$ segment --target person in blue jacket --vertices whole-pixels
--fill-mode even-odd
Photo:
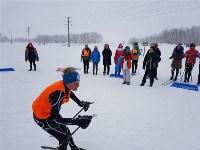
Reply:
[[[27,59],[30,63],[30,69],[27,71],[32,71],[32,63],[34,67],[34,71],[36,71],[36,66],[35,61],[39,61],[39,57],[37,51],[35,47],[32,46],[34,45],[30,42],[29,42],[25,50],[25,60],[27,63]]]
[[[99,47],[95,46],[93,51],[91,53],[91,60],[93,63],[93,75],[97,74],[95,75],[97,75],[98,69],[98,64],[100,61],[100,51],[99,53],[98,48]]]

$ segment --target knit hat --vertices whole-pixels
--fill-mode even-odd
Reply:
[[[130,50],[130,48],[131,47],[127,46],[126,45],[125,50]]]
[[[192,43],[191,42],[190,47],[195,47],[195,45],[196,44]]]

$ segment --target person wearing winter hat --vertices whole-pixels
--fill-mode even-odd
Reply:
[[[124,51],[122,55],[123,56],[120,63],[121,68],[123,68],[123,83],[121,84],[125,84],[130,85],[130,74],[131,64],[132,56],[130,52],[130,47],[128,46],[126,46]]]
[[[82,50],[81,57],[81,63],[83,60],[84,74],[88,74],[89,66],[91,51],[91,50],[88,46],[88,44],[85,44],[85,48]]]
[[[111,59],[112,55],[112,51],[110,49],[108,44],[105,44],[104,46],[104,50],[102,51],[103,61],[104,68],[103,75],[107,74],[108,76],[110,72]],[[106,74],[106,70],[107,68],[107,72]]]
[[[172,67],[171,71],[172,77],[171,75],[170,80],[172,80],[176,81],[177,79],[177,77],[179,73],[179,69],[183,68],[182,67],[182,60],[184,57],[184,51],[183,53],[184,49],[183,46],[180,44],[178,44],[174,49],[174,50],[171,57],[168,59],[173,59],[171,65],[171,69]],[[174,79],[174,73],[176,69],[176,74]]]
[[[30,42],[29,42],[25,50],[25,60],[27,63],[27,59],[30,63],[30,69],[27,71],[32,71],[32,63],[34,67],[34,71],[36,71],[36,66],[35,61],[39,61],[39,57],[37,51],[35,47],[32,46],[34,45]]]
[[[121,72],[121,68],[120,65],[118,65],[118,60],[120,56],[122,56],[124,49],[123,50],[123,45],[120,43],[116,51],[115,50],[114,63],[115,61],[115,68],[117,68],[115,71],[115,74],[119,74],[119,76]],[[117,67],[116,67],[117,65],[119,66]]]
[[[154,43],[154,52],[157,54],[158,58],[155,68],[155,79],[158,80],[157,73],[158,69],[158,65],[161,60],[161,52],[159,48],[157,43]]]
[[[184,57],[186,58],[185,67],[185,73],[184,82],[189,82],[189,78],[190,80],[192,70],[196,62],[196,58],[197,58],[199,54],[198,50],[195,49],[195,44],[193,43],[190,44],[190,49],[185,52]]]
[[[141,54],[141,52],[139,48],[138,42],[134,42],[133,45],[132,51],[131,52],[133,60],[132,61],[132,75],[136,74],[136,73],[138,66],[138,61],[139,57]]]
[[[91,60],[93,63],[93,75],[97,74],[95,75],[97,75],[98,69],[98,64],[100,61],[100,51],[99,53],[98,48],[99,47],[95,46],[93,51],[91,53]]]
[[[68,143],[71,148],[71,150],[83,150],[75,145],[74,141],[72,137],[69,128],[65,125],[77,125],[85,129],[85,123],[89,124],[91,120],[82,119],[78,118],[64,118],[59,114],[62,104],[69,102],[70,98],[86,111],[87,111],[91,103],[89,102],[80,101],[75,95],[72,91],[77,91],[77,90],[79,86],[80,78],[79,73],[75,70],[77,70],[77,68],[69,67],[63,71],[63,80],[58,81],[48,86],[36,99],[33,103],[32,105],[33,115],[34,120],[36,123],[38,125],[44,130],[48,133],[56,138],[59,142],[59,150],[66,150],[68,145]],[[68,141],[64,142],[68,137],[69,137]]]
[[[150,80],[150,85],[148,86],[152,87],[153,85],[156,72],[156,68],[159,58],[159,57],[155,51],[155,47],[153,46],[151,46],[149,50],[145,56],[143,63],[143,68],[145,71],[145,73],[141,84],[140,85],[140,86],[144,86],[144,85],[146,82],[147,77],[149,76]]]

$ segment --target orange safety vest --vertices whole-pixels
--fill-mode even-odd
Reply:
[[[90,50],[88,50],[84,49],[83,51],[83,55],[81,56],[89,56],[90,52]]]
[[[49,117],[50,117],[51,105],[51,103],[49,101],[49,97],[51,93],[56,91],[59,90],[63,92],[66,94],[65,95],[65,97],[62,103],[63,104],[67,102],[69,102],[70,98],[70,95],[71,91],[68,92],[70,93],[65,93],[65,91],[65,87],[63,83],[63,80],[59,80],[61,81],[58,81],[52,84],[45,89],[33,103],[32,105],[32,109],[35,116],[40,119],[45,119]]]
[[[138,53],[138,50],[136,49],[132,49],[132,55],[133,61],[134,59],[138,59],[140,57],[137,55],[133,55],[135,53],[139,54]]]

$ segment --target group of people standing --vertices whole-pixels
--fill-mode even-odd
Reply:
[[[117,48],[115,52],[114,58],[115,68],[115,74],[119,75],[121,74],[121,70],[123,70],[123,84],[131,85],[130,84],[130,77],[131,75],[135,75],[137,71],[138,65],[139,56],[141,55],[141,49],[139,49],[139,47],[138,42],[134,42],[132,50],[128,45],[124,49],[122,44],[120,43]],[[154,78],[157,79],[157,72],[158,64],[161,60],[161,53],[158,47],[158,44],[154,44],[156,45],[152,46],[145,56],[145,58],[143,64],[143,69],[145,69],[145,74],[142,81],[141,86],[145,85],[146,79],[146,78],[150,78],[150,86],[152,86],[154,81]],[[84,71],[85,74],[89,73],[88,72],[89,66],[89,62],[92,61],[93,63],[93,72],[94,76],[96,74],[97,76],[98,68],[98,64],[100,61],[100,53],[98,50],[97,46],[95,46],[93,51],[91,53],[91,49],[88,47],[87,43],[82,51],[81,56],[81,61],[83,61]],[[104,44],[104,49],[102,52],[104,69],[103,71],[103,75],[109,75],[111,62],[112,52],[110,49],[108,44]]]
[[[184,77],[184,81],[185,83],[189,82],[189,79],[192,79],[191,76],[193,68],[196,62],[196,59],[198,56],[200,60],[200,57],[200,53],[195,48],[195,44],[193,43],[191,43],[188,50],[184,53],[184,49],[182,45],[183,44],[179,44],[175,47],[171,57],[168,59],[172,59],[171,68],[172,66],[171,75],[172,75],[170,79],[176,81],[177,79],[177,77],[180,71],[179,71],[182,67],[182,59],[185,58],[186,58],[185,63],[185,68],[183,73]],[[200,61],[199,62],[199,69],[198,80],[197,84],[199,87],[200,81]],[[176,73],[174,78],[174,73],[176,69]],[[182,77],[183,77],[182,75],[181,79],[182,81]]]
[[[131,85],[130,84],[130,77],[136,74],[138,66],[138,61],[141,54],[141,50],[137,42],[132,43],[132,49],[128,46],[127,45],[124,49],[122,44],[120,43],[117,48],[115,52],[114,58],[115,68],[115,73],[116,75],[120,75],[123,70],[123,84]],[[182,58],[186,58],[184,74],[184,82],[188,82],[191,77],[191,73],[193,68],[196,61],[196,57],[200,57],[199,51],[195,50],[195,44],[191,43],[190,46],[189,50],[187,50],[184,54],[184,49],[182,45],[183,44],[178,44],[174,49],[172,55],[169,59],[172,59],[171,68],[171,75],[170,80],[172,80],[176,81],[182,67]],[[161,61],[161,52],[159,48],[157,43],[154,43],[147,52],[144,57],[143,64],[142,68],[146,71],[143,77],[142,82],[139,86],[144,86],[145,82],[146,84],[146,79],[149,78],[150,80],[150,85],[148,86],[152,87],[154,82],[154,79],[158,80],[157,74],[158,66],[158,65]],[[82,50],[81,59],[82,61],[83,59],[84,69],[84,73],[87,74],[88,72],[89,66],[89,62],[92,61],[93,63],[93,75],[98,74],[98,64],[100,61],[100,53],[98,50],[97,46],[95,46],[93,51],[89,48],[87,44],[86,44],[84,49]],[[110,49],[108,44],[104,44],[104,49],[102,52],[104,69],[103,71],[103,75],[109,75],[111,62],[112,52]],[[199,86],[200,82],[200,74],[199,72],[197,85]],[[181,79],[182,81],[182,76]]]

